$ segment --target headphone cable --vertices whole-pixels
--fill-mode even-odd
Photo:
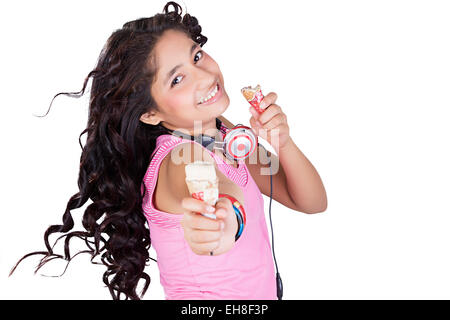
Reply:
[[[272,247],[272,251],[274,259],[276,271],[276,280],[277,294],[278,300],[282,300],[283,292],[283,285],[281,277],[279,272],[275,254],[274,245],[274,238],[272,221],[271,214],[271,210],[273,191],[272,172],[272,168],[271,161],[269,156],[269,152],[265,149],[265,147],[258,143],[258,145],[262,147],[266,151],[266,155],[269,160],[270,176],[270,192],[269,213],[269,218],[271,229]]]

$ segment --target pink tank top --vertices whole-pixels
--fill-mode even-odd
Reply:
[[[213,152],[207,150],[215,160],[220,171],[241,188],[244,196],[244,206],[247,217],[247,222],[243,233],[232,249],[225,253],[217,256],[208,256],[198,255],[193,252],[184,238],[184,232],[180,224],[183,214],[174,214],[161,211],[155,208],[153,204],[153,193],[158,177],[159,168],[162,161],[174,147],[181,143],[198,143],[169,135],[158,136],[156,147],[153,156],[143,180],[147,190],[143,200],[143,210],[149,224],[151,243],[157,254],[157,262],[160,274],[160,282],[164,289],[166,299],[239,300],[277,300],[274,265],[264,211],[264,202],[260,191],[248,170],[244,161],[239,161],[238,169],[228,164]]]

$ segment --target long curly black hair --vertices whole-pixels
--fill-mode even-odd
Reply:
[[[58,93],[53,99],[62,94],[77,98],[83,95],[89,79],[93,78],[90,98],[87,128],[79,135],[79,142],[82,150],[78,180],[79,191],[70,198],[62,218],[62,224],[49,226],[44,235],[44,239],[47,250],[29,253],[20,259],[11,271],[10,276],[22,260],[32,255],[40,254],[44,255],[37,267],[36,271],[49,261],[59,257],[69,262],[72,258],[69,248],[70,240],[74,237],[81,238],[87,244],[87,249],[77,253],[86,252],[92,254],[91,262],[95,263],[93,259],[98,256],[107,269],[103,276],[103,281],[109,289],[113,299],[119,300],[123,294],[126,299],[138,300],[143,297],[150,283],[150,276],[143,271],[150,260],[149,251],[151,244],[149,229],[142,208],[142,200],[146,190],[143,180],[158,136],[167,132],[161,124],[153,126],[140,121],[140,117],[145,113],[158,108],[149,91],[157,70],[154,64],[153,49],[158,40],[166,30],[172,29],[182,31],[201,46],[207,42],[207,38],[201,34],[202,29],[195,17],[188,14],[182,15],[181,5],[171,1],[164,6],[163,12],[148,18],[142,18],[125,23],[121,29],[114,31],[108,39],[99,56],[96,67],[87,75],[81,91],[76,93]],[[71,231],[75,225],[70,211],[82,207],[90,198],[92,202],[83,213],[82,224],[86,231]],[[64,255],[54,253],[53,248],[57,241],[64,238]],[[49,236],[55,233],[64,233],[55,242],[52,247],[49,242]],[[145,282],[141,294],[137,294],[137,285],[142,278]],[[81,136],[87,132],[87,139],[84,148],[81,142]],[[168,11],[171,6],[175,9]]]

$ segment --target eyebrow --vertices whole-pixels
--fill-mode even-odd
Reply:
[[[178,65],[174,67],[174,68],[170,70],[166,77],[165,81],[166,83],[169,79],[177,70],[179,68],[183,65],[181,64]],[[195,49],[199,47],[199,45],[200,44],[197,43],[193,44],[190,50],[190,52],[189,56],[191,56]]]

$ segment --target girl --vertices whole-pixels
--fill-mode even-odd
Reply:
[[[72,259],[69,248],[71,237],[84,239],[92,258],[99,256],[107,269],[102,278],[113,298],[141,299],[150,284],[150,278],[144,271],[152,242],[157,253],[161,279],[167,299],[276,299],[275,275],[263,207],[262,193],[270,195],[269,176],[261,174],[264,164],[248,161],[229,162],[221,153],[213,153],[197,142],[171,135],[174,129],[191,136],[198,133],[196,125],[201,124],[200,134],[212,133],[220,139],[233,124],[221,116],[230,103],[224,84],[224,79],[218,65],[202,48],[207,41],[196,18],[186,13],[183,17],[181,8],[176,2],[167,2],[161,14],[128,22],[110,36],[100,55],[96,68],[88,74],[80,94],[84,93],[88,79],[93,77],[89,109],[88,127],[80,134],[88,133],[87,141],[82,150],[78,183],[80,191],[70,198],[61,225],[52,225],[45,232],[44,239],[47,251],[30,253],[20,260],[35,254],[45,254],[37,269],[53,258]],[[327,205],[326,193],[318,173],[290,138],[286,116],[276,103],[277,95],[270,92],[260,104],[264,111],[261,115],[251,109],[250,125],[257,135],[276,132],[276,139],[268,138],[280,157],[271,155],[271,160],[281,164],[273,178],[273,198],[291,209],[307,213],[323,212]],[[184,178],[186,164],[198,160],[215,162],[221,197],[213,207],[190,196]],[[86,231],[70,231],[74,224],[70,211],[85,205],[89,198],[93,201],[85,210],[82,222]],[[48,237],[54,233],[64,233],[57,241],[64,238],[64,256],[54,253]],[[136,293],[139,279],[146,281],[141,294]],[[211,219],[198,213],[215,213],[217,219]]]

